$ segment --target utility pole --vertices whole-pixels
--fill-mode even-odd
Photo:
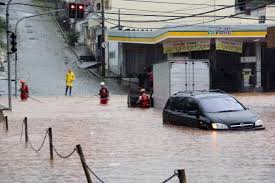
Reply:
[[[120,9],[118,9],[118,30],[122,30],[121,26],[120,15]]]
[[[105,46],[104,48],[103,44],[105,41],[105,33],[104,26],[105,28],[104,19],[105,19],[104,14],[104,0],[101,0],[101,12],[102,24],[101,22],[102,26],[102,32],[100,44],[101,56],[102,72],[102,77],[105,78]]]
[[[214,0],[214,24],[216,24],[216,0]]]
[[[55,9],[58,10],[58,0],[55,0]],[[56,17],[58,17],[58,11],[56,11],[55,14]]]
[[[6,29],[7,45],[7,54],[8,70],[8,99],[9,105],[8,109],[11,110],[12,110],[11,92],[11,70],[10,55],[9,44],[10,46],[9,33],[10,33],[9,28],[9,7],[12,0],[9,0],[6,6]]]

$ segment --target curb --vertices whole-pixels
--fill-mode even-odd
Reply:
[[[91,70],[86,70],[87,72],[97,77],[97,78],[101,78],[102,77],[95,72]]]
[[[75,55],[80,63],[82,63],[80,59],[80,58],[76,52],[69,43],[68,39],[66,38],[65,34],[57,20],[55,16],[53,15],[51,15],[55,23],[58,27],[58,28],[60,31],[63,37],[71,50]]]
[[[63,37],[71,50],[77,58],[80,63],[82,63],[82,61],[81,61],[79,56],[73,48],[69,43],[69,42],[66,37],[64,32],[61,27],[56,18],[53,14],[52,17],[55,23],[58,27],[58,28],[60,31]],[[89,73],[93,75],[98,78],[100,78],[102,77],[93,71],[91,70],[85,70]],[[79,66],[78,67],[79,69]]]

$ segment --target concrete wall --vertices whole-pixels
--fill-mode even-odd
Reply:
[[[120,75],[120,71],[119,58],[119,43],[115,42],[110,42],[108,46],[109,46],[109,67],[110,71],[114,72],[115,74]]]

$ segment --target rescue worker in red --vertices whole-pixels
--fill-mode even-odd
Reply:
[[[105,87],[105,83],[103,82],[101,82],[101,87],[99,91],[100,99],[100,104],[107,104],[108,102],[109,96],[109,92],[107,88]]]
[[[20,95],[22,101],[26,101],[29,96],[29,90],[27,85],[25,83],[27,82],[24,80],[20,80],[21,85],[20,90],[21,94]]]
[[[141,89],[140,92],[141,95],[140,96],[137,102],[137,104],[140,104],[140,107],[143,108],[150,108],[151,104],[151,100],[149,95],[145,93],[147,92],[146,91],[145,89]]]

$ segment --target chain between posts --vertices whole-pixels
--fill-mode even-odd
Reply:
[[[103,180],[99,178],[100,177],[96,175],[86,163],[86,165],[87,167],[90,172],[102,183],[104,183],[104,181]]]
[[[162,182],[160,183],[165,183],[169,181],[173,178],[179,174],[176,172],[178,170],[175,170],[173,175],[172,175]]]
[[[35,149],[32,144],[29,137],[28,136],[28,141],[30,145],[30,146],[33,150],[37,152],[41,150],[45,142],[48,132],[48,131],[47,129],[43,140],[43,141],[41,145],[38,149]]]
[[[85,168],[95,176],[101,183],[105,183],[99,176],[95,174],[95,173],[87,164],[85,159],[81,148],[80,145],[75,146],[72,152],[70,153],[66,156],[61,155],[56,149],[54,145],[52,143],[52,148],[57,155],[61,158],[65,159],[70,157],[76,152],[78,152],[80,158],[84,168],[84,172],[85,170]],[[175,170],[173,175],[172,175],[165,180],[160,183],[166,183],[172,179],[176,176],[178,176],[180,180],[181,183],[186,183],[186,178],[184,169],[182,170]],[[43,140],[42,143],[38,149],[34,148],[29,138],[28,133],[27,136],[28,142],[32,150],[39,152],[42,148],[43,147],[46,140],[46,138],[49,133],[49,130],[52,128],[48,128],[50,129],[47,129]],[[22,126],[20,138],[20,142],[21,141],[23,132],[24,122],[23,120]],[[87,181],[89,182],[90,181],[91,183],[91,179]],[[89,176],[88,174],[88,176],[86,175],[88,178]],[[86,170],[85,175],[87,172]],[[79,146],[79,148],[76,147]],[[80,150],[81,152],[81,153],[79,152]],[[25,119],[26,121],[26,118]]]
[[[73,155],[76,151],[76,148],[74,148],[72,152],[66,156],[63,156],[59,153],[58,152],[53,144],[53,148],[55,152],[59,157],[64,159],[68,158]]]

